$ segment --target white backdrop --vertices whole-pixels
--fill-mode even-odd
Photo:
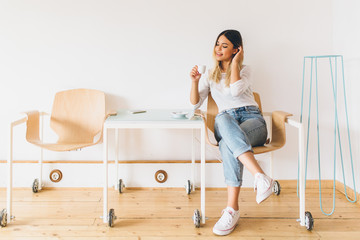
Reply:
[[[248,1],[178,0],[90,1],[86,0],[44,1],[8,1],[0,0],[0,102],[2,107],[0,122],[0,160],[6,160],[8,144],[8,124],[19,112],[36,109],[50,112],[54,94],[58,91],[75,88],[92,88],[106,92],[109,109],[126,108],[189,108],[190,80],[188,74],[194,64],[212,65],[211,53],[216,36],[224,29],[238,29],[244,38],[245,64],[251,65],[253,70],[254,90],[261,94],[264,111],[281,110],[299,115],[303,55],[333,54],[333,2],[326,0],[278,0],[270,1],[262,0]],[[137,159],[182,160],[190,159],[190,131],[137,131],[124,131],[120,141],[127,149],[121,149],[120,159]],[[288,142],[284,148],[274,153],[274,176],[279,179],[297,179],[297,131],[288,127]],[[45,152],[44,159],[77,160],[102,160],[102,146],[98,145],[78,152],[62,153]],[[15,130],[15,159],[24,160],[37,159],[39,150],[24,141],[24,126]],[[210,180],[214,186],[224,186],[221,165],[217,165],[216,170],[208,170],[215,177]],[[310,162],[308,178],[317,178],[317,168],[314,162]],[[0,164],[0,184],[5,185],[5,164]],[[330,165],[325,167],[323,178],[332,177]],[[144,174],[143,180],[129,185],[140,186],[149,184]],[[18,165],[19,176],[35,175],[24,170]],[[66,166],[76,172],[85,167],[84,165]],[[129,167],[138,168],[140,180],[144,169],[139,164]],[[170,175],[177,170],[173,164],[166,167]],[[216,155],[209,152],[206,159],[216,159]],[[251,177],[247,176],[246,182],[251,183]],[[54,135],[46,134],[50,140]],[[164,166],[158,165],[155,170]]]

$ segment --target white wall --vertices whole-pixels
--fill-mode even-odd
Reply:
[[[264,0],[248,1],[178,0],[90,1],[86,0],[70,1],[34,1],[0,1],[0,101],[1,105],[0,128],[0,160],[6,160],[8,144],[8,123],[19,112],[34,109],[50,111],[54,94],[61,90],[76,88],[95,88],[107,93],[108,109],[125,108],[188,108],[190,87],[189,72],[194,64],[212,64],[211,53],[217,34],[228,28],[238,29],[244,35],[245,63],[251,65],[254,71],[254,89],[261,94],[264,111],[281,110],[299,114],[303,55],[331,54],[333,45],[332,1],[323,0],[299,0],[295,1],[281,0],[268,1]],[[190,132],[162,130],[158,132],[137,130],[125,132],[121,140],[123,144],[127,141],[127,148],[121,151],[121,159],[182,159],[190,159]],[[297,131],[288,127],[288,141],[286,147],[274,153],[275,161],[274,174],[277,179],[297,179]],[[84,149],[80,152],[62,153],[45,152],[45,159],[78,160],[101,160],[101,149],[101,145]],[[15,132],[15,159],[26,160],[37,159],[39,150],[24,141],[24,127],[19,127]],[[316,178],[315,164],[310,163],[309,178]],[[1,169],[0,184],[5,182],[4,164],[0,164]],[[215,178],[219,182],[223,182],[221,166]],[[169,173],[176,171],[176,167],[168,166]],[[216,155],[209,153],[207,159],[215,159]],[[325,166],[325,179],[331,175]],[[81,166],[73,165],[79,170]]]
[[[335,52],[339,53],[344,55],[345,73],[346,86],[348,105],[350,133],[352,144],[352,154],[354,165],[354,169],[357,191],[360,191],[360,152],[359,148],[360,134],[360,112],[359,107],[360,97],[359,93],[360,87],[359,78],[360,80],[360,48],[359,44],[360,40],[360,33],[358,28],[360,25],[360,18],[359,14],[360,8],[360,2],[355,0],[347,0],[343,1],[337,0],[333,0],[333,21],[334,25],[333,29],[334,48]],[[353,188],[353,178],[349,154],[344,160],[345,168],[346,184],[352,188]],[[341,165],[338,165],[337,178],[339,181],[343,182],[343,175],[341,169]],[[346,150],[349,151],[348,147]]]

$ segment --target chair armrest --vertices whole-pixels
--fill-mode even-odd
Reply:
[[[208,134],[208,130],[206,122],[206,116],[205,118],[206,112],[204,112],[199,109],[198,109],[194,111],[194,115],[196,116],[200,116],[203,120],[203,122],[205,126],[205,136],[206,142],[210,145],[214,147],[218,147],[218,144],[217,143],[215,144],[211,142]]]
[[[27,115],[25,116],[13,121],[10,123],[12,127],[14,127],[23,123],[27,122],[30,116],[31,119],[31,115],[35,112],[39,112],[38,111],[29,111],[28,112],[24,112],[20,113],[23,114]],[[40,116],[51,115],[45,112],[40,112],[39,111]]]
[[[23,117],[19,119],[15,120],[10,123],[10,127],[14,127],[21,124],[26,122],[27,120],[27,116],[26,116],[24,117]]]
[[[271,144],[276,147],[279,148],[280,148],[285,144],[286,140],[285,127],[285,123],[287,118],[293,114],[281,111],[275,111],[273,112],[272,113],[272,139],[270,143]]]
[[[272,112],[262,112],[263,116],[270,117],[274,116],[272,115],[274,114],[278,116],[286,116],[286,118],[291,117],[289,116],[293,116],[293,114],[282,111],[274,111]]]
[[[272,115],[274,118],[275,116],[280,118],[278,119],[281,119],[285,122],[287,118],[293,115],[293,114],[287,112],[281,111],[274,111],[273,113],[272,111]]]
[[[293,114],[287,112],[281,111],[275,111],[273,112],[272,113],[272,123],[273,127],[275,124],[275,128],[284,128],[286,122],[289,117],[293,115]],[[275,129],[275,130],[279,130],[280,129]],[[272,130],[274,131],[274,129]]]

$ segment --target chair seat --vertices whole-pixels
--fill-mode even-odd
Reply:
[[[79,149],[97,144],[97,142],[93,143],[43,143],[40,141],[33,141],[29,142],[31,143],[42,148],[53,151],[60,151],[58,152],[65,151],[70,151]]]
[[[274,145],[270,143],[271,144],[269,144],[262,146],[253,147],[254,154],[260,154],[270,152],[281,148],[283,146],[275,145]]]

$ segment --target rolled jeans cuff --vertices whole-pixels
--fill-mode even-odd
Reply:
[[[238,149],[237,150],[233,152],[233,156],[237,159],[238,157],[244,153],[249,151],[253,152],[252,147],[248,145],[247,145],[243,147]]]
[[[225,183],[227,186],[236,187],[241,187],[242,185],[242,180],[238,182],[235,182],[228,180],[225,179]]]

